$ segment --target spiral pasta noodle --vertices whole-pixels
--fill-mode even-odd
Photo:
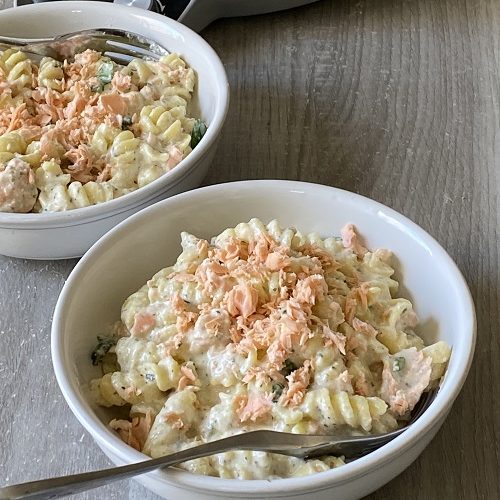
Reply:
[[[24,53],[13,49],[6,49],[0,56],[0,69],[4,74],[7,80],[11,85],[13,95],[17,95],[31,84],[32,80],[32,71],[31,62]]]
[[[48,57],[44,57],[41,61],[39,66],[39,70],[38,79],[40,86],[46,87],[59,92],[63,90],[64,77],[64,73],[60,62]]]

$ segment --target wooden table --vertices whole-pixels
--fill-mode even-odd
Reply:
[[[500,337],[498,332],[500,301],[499,210],[500,178],[500,2],[493,0],[428,0],[324,1],[286,13],[216,22],[202,33],[219,53],[226,66],[232,90],[231,106],[218,156],[205,183],[262,178],[297,179],[333,185],[371,197],[398,210],[422,226],[447,249],[465,275],[477,305],[479,342],[470,376],[441,432],[417,461],[406,472],[369,498],[470,499],[500,499]],[[4,484],[104,467],[110,464],[73,416],[59,392],[52,370],[50,355],[50,322],[58,294],[75,261],[32,262],[0,257],[0,482]],[[152,499],[156,497],[131,480],[75,497],[81,499]]]

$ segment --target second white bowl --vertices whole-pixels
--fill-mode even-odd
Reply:
[[[172,170],[150,184],[120,198],[94,206],[57,213],[25,214],[0,213],[0,254],[17,257],[36,259],[55,259],[79,257],[103,234],[129,216],[147,206],[167,197],[198,186],[205,175],[214,157],[217,144],[226,115],[229,101],[228,83],[224,67],[214,50],[198,35],[181,24],[166,17],[145,10],[100,2],[82,1],[60,1],[21,7],[0,12],[0,33],[5,36],[22,37],[38,37],[49,36],[97,27],[109,27],[122,29],[141,34],[155,40],[171,52],[178,52],[197,73],[198,82],[192,107],[198,108],[200,115],[209,125],[208,131],[196,148]]]

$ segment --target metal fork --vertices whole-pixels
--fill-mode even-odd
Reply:
[[[40,500],[64,496],[99,487],[114,481],[149,472],[159,468],[173,466],[186,461],[232,450],[247,450],[262,451],[301,458],[310,458],[328,455],[341,455],[351,460],[367,454],[386,444],[398,436],[417,420],[431,404],[437,391],[430,391],[423,394],[412,414],[408,425],[395,431],[381,435],[340,437],[320,435],[305,435],[263,430],[253,431],[232,436],[190,448],[162,457],[128,465],[90,472],[36,481],[0,488],[0,499],[7,500],[23,499],[27,498]]]
[[[119,63],[126,64],[135,58],[158,59],[163,55],[169,54],[166,49],[153,40],[138,34],[117,29],[103,28],[96,28],[57,36],[50,38],[26,39],[0,36],[0,49],[6,49],[10,48],[21,49],[29,55],[51,57],[57,60],[62,60],[71,58],[76,54],[88,49],[99,51]]]

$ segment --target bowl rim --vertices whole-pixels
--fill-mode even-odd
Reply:
[[[116,23],[116,12],[141,20],[147,19],[163,23],[170,28],[164,32],[175,31],[187,40],[188,51],[185,55],[189,56],[190,47],[195,43],[197,52],[204,53],[212,68],[213,82],[215,99],[214,114],[206,133],[195,149],[174,168],[149,184],[118,198],[91,206],[59,212],[27,213],[14,213],[0,212],[0,228],[28,229],[69,225],[86,222],[119,213],[141,204],[146,199],[151,198],[168,187],[181,181],[201,161],[206,152],[216,145],[229,108],[229,85],[226,72],[222,62],[215,50],[199,35],[184,25],[163,15],[139,8],[116,4],[109,4],[96,1],[64,0],[60,1],[28,5],[0,11],[0,25],[3,18],[23,16],[30,11],[37,14],[45,13],[63,16],[75,11],[89,11],[106,17],[106,11]],[[141,23],[137,22],[138,29],[141,33]]]
[[[334,187],[297,181],[277,180],[249,180],[212,185],[179,194],[150,206],[122,222],[96,242],[75,267],[69,276],[61,292],[54,312],[51,335],[51,349],[53,365],[57,381],[65,399],[76,417],[102,448],[107,450],[124,463],[132,463],[150,458],[124,443],[101,422],[72,384],[69,364],[65,359],[65,337],[63,329],[64,317],[69,307],[74,289],[92,262],[133,225],[151,217],[151,213],[168,212],[168,206],[187,199],[205,195],[218,196],[228,190],[234,192],[245,189],[261,192],[266,189],[277,191],[320,192],[333,195],[341,202],[362,204],[374,214],[382,214],[414,235],[412,239],[422,241],[430,252],[440,260],[441,265],[445,266],[461,297],[460,307],[466,320],[463,326],[463,336],[459,338],[461,346],[461,354],[455,363],[457,374],[446,377],[434,401],[421,417],[405,432],[381,448],[359,459],[337,468],[309,476],[271,480],[238,480],[198,475],[179,469],[149,473],[163,483],[199,492],[255,494],[286,492],[317,491],[342,484],[367,475],[383,467],[404,452],[418,446],[422,434],[439,428],[464,384],[472,362],[476,340],[476,318],[474,304],[466,282],[456,264],[440,244],[422,228],[400,213],[370,198]],[[453,350],[452,356],[460,355]]]

